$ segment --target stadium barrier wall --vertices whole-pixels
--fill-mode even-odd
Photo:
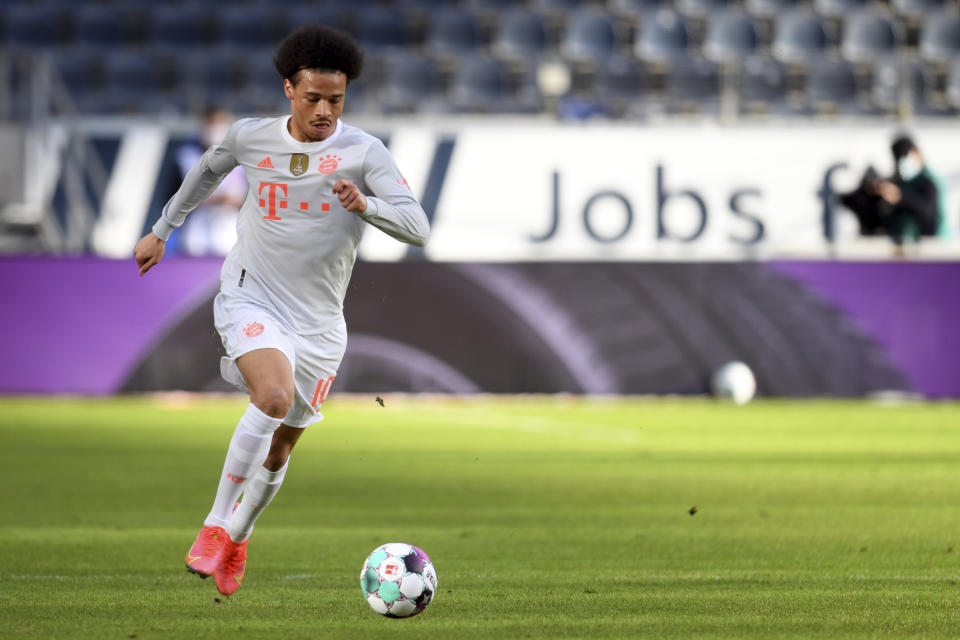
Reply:
[[[386,391],[677,394],[705,394],[711,371],[730,359],[744,360],[755,370],[762,395],[857,397],[890,390],[920,393],[928,397],[960,397],[960,262],[556,262],[360,263],[356,267],[345,306],[351,340],[334,390],[370,392]],[[0,392],[8,394],[76,393],[97,395],[154,390],[227,390],[217,367],[222,348],[212,322],[212,299],[217,291],[220,259],[169,258],[141,279],[132,260],[37,258],[0,258],[0,291],[6,312],[0,339]]]
[[[588,261],[719,260],[890,256],[889,243],[859,243],[855,217],[835,204],[834,194],[853,189],[870,164],[885,176],[894,172],[889,143],[899,128],[888,123],[799,124],[795,121],[721,127],[703,122],[680,124],[673,122],[642,126],[619,124],[563,125],[537,119],[397,120],[351,120],[383,138],[431,219],[434,233],[426,250],[410,249],[377,234],[366,234],[359,255],[369,261],[391,261],[413,256],[438,261]],[[109,120],[73,123],[67,131],[35,138],[46,146],[34,155],[47,161],[31,175],[47,184],[51,173],[65,170],[58,159],[74,135],[89,140],[108,176],[105,192],[90,205],[97,213],[91,248],[103,257],[127,257],[140,234],[150,226],[182,179],[175,161],[177,150],[191,138],[189,123]],[[932,121],[916,123],[911,129],[928,162],[946,182],[947,229],[955,240],[923,242],[922,254],[940,259],[960,258],[960,157],[955,152],[958,125]],[[69,220],[67,191],[62,178],[49,206],[59,208],[59,219]],[[285,164],[277,160],[278,180],[282,180]]]

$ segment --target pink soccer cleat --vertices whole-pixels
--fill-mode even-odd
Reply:
[[[236,592],[243,580],[247,555],[246,551],[248,540],[239,543],[235,542],[225,533],[225,539],[219,559],[219,563],[216,568],[215,575],[216,586],[221,594],[229,596]]]
[[[204,525],[201,529],[190,550],[186,553],[185,562],[187,571],[198,575],[204,579],[214,574],[219,561],[224,543],[229,537],[225,530],[221,527]]]

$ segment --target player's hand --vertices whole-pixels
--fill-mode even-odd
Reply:
[[[151,232],[139,240],[134,250],[134,256],[139,267],[139,275],[142,276],[162,259],[165,249],[165,242]]]
[[[337,195],[342,206],[349,211],[356,213],[363,213],[367,207],[367,202],[366,197],[362,194],[357,186],[348,180],[340,179],[333,185],[333,193]]]
[[[879,196],[890,204],[894,205],[900,202],[902,196],[900,188],[895,184],[886,180],[882,180],[877,183],[876,190]]]

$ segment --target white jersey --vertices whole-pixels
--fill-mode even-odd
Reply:
[[[224,177],[239,164],[245,170],[249,187],[237,222],[238,240],[226,259],[221,272],[221,287],[231,286],[231,293],[251,296],[252,301],[270,306],[294,331],[304,335],[322,333],[342,320],[343,302],[366,222],[403,242],[423,246],[429,233],[428,219],[381,141],[361,130],[338,121],[335,131],[324,141],[307,143],[295,140],[286,128],[290,116],[277,118],[245,119],[235,122],[221,143],[208,149],[164,209],[152,231],[165,241],[175,227],[182,225],[187,215],[206,199]],[[351,180],[367,198],[367,209],[359,215],[342,208],[332,188],[337,179]],[[241,284],[246,278],[252,281],[246,292]]]

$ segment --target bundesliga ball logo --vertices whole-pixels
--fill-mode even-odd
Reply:
[[[372,609],[382,615],[393,618],[413,617],[423,611],[432,600],[437,588],[437,576],[432,562],[427,554],[418,547],[404,543],[389,543],[379,547],[372,552],[364,564],[361,574],[361,587],[364,598]]]

